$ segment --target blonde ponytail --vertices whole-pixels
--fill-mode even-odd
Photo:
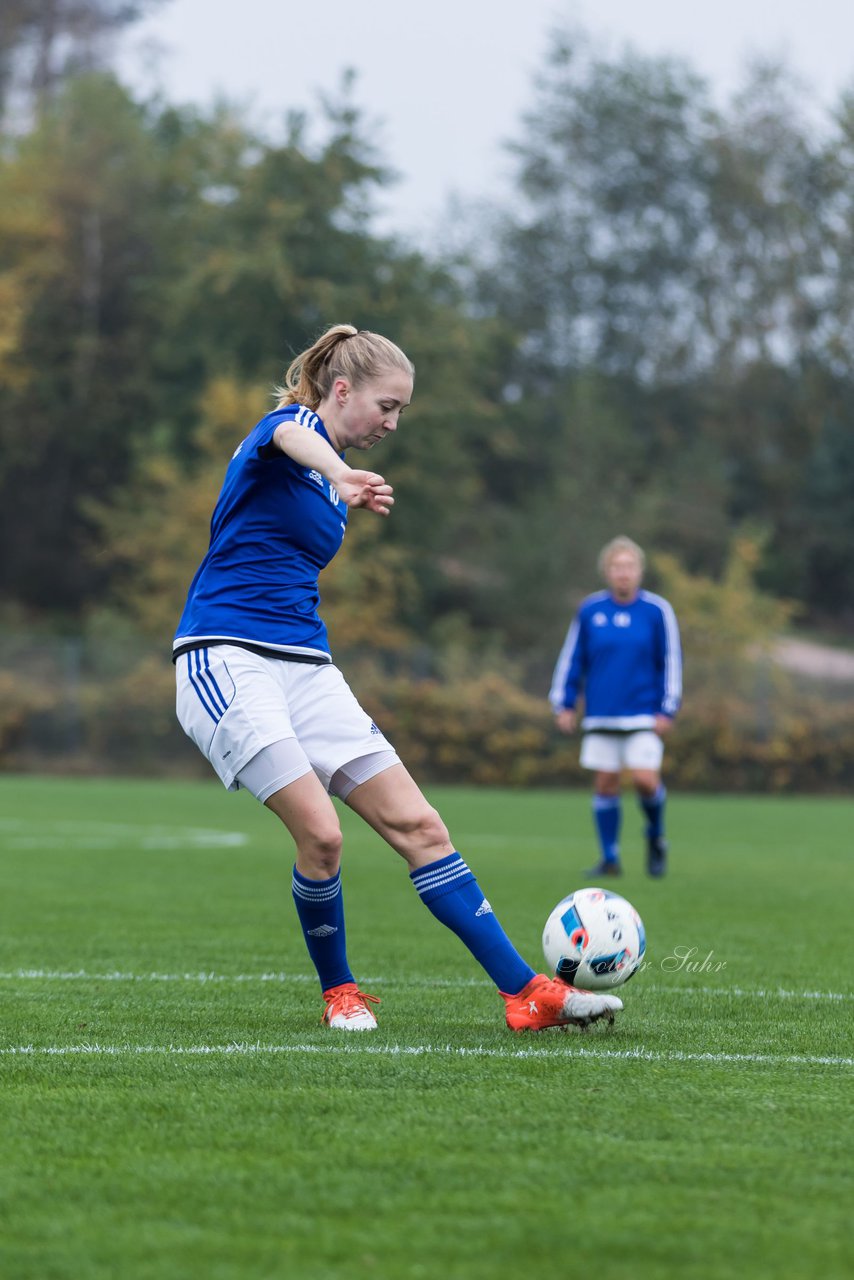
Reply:
[[[277,400],[276,409],[295,403],[303,404],[316,411],[329,393],[336,378],[345,377],[355,388],[391,368],[399,368],[414,376],[414,366],[401,349],[379,334],[357,329],[351,325],[341,324],[329,328],[308,349],[297,356],[288,367],[283,384],[274,390]]]

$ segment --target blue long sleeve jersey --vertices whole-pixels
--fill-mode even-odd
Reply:
[[[583,690],[585,713],[580,726],[587,731],[633,731],[653,727],[656,715],[674,716],[680,707],[682,687],[682,661],[678,626],[672,606],[660,596],[641,590],[631,604],[619,603],[605,590],[586,597],[572,622],[556,664],[549,698],[554,712],[574,707]]]
[[[319,595],[318,576],[341,547],[347,524],[347,508],[330,482],[318,471],[300,465],[271,443],[277,425],[288,419],[330,441],[323,422],[312,410],[297,403],[265,415],[236,449],[227,468],[222,489],[212,517],[209,548],[193,580],[173,644],[173,659],[189,649],[216,643],[235,643],[302,661],[325,662],[331,661],[325,625],[318,615]]]

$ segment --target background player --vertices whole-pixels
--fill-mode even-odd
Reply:
[[[680,705],[682,684],[681,646],[677,621],[671,605],[663,598],[640,588],[646,560],[642,549],[630,539],[620,535],[601,550],[598,565],[608,589],[586,597],[572,621],[554,671],[550,699],[559,731],[570,734],[577,727],[576,702],[583,689],[584,703],[580,763],[594,773],[593,814],[601,851],[601,862],[587,873],[592,878],[620,875],[621,772],[628,769],[646,818],[647,870],[654,877],[666,873],[667,845],[664,835],[665,788],[660,777],[664,743]]]

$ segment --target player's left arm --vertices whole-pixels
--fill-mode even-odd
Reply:
[[[657,634],[659,652],[657,656],[661,678],[661,703],[656,718],[655,730],[661,736],[666,735],[672,727],[674,719],[681,705],[682,695],[682,658],[680,634],[676,615],[669,602],[662,599],[659,606],[660,612]]]

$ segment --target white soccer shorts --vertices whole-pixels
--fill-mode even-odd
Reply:
[[[327,791],[334,776],[353,762],[368,756],[381,756],[384,768],[399,762],[390,743],[359,704],[340,672],[333,664],[309,664],[265,657],[233,645],[205,647],[180,656],[176,663],[176,710],[179,721],[229,790],[238,790],[237,774],[265,748],[287,739],[295,739]]]
[[[580,756],[581,766],[590,770],[617,773],[624,769],[660,771],[665,747],[662,738],[652,730],[641,730],[628,733],[606,733],[588,732],[583,737]]]

